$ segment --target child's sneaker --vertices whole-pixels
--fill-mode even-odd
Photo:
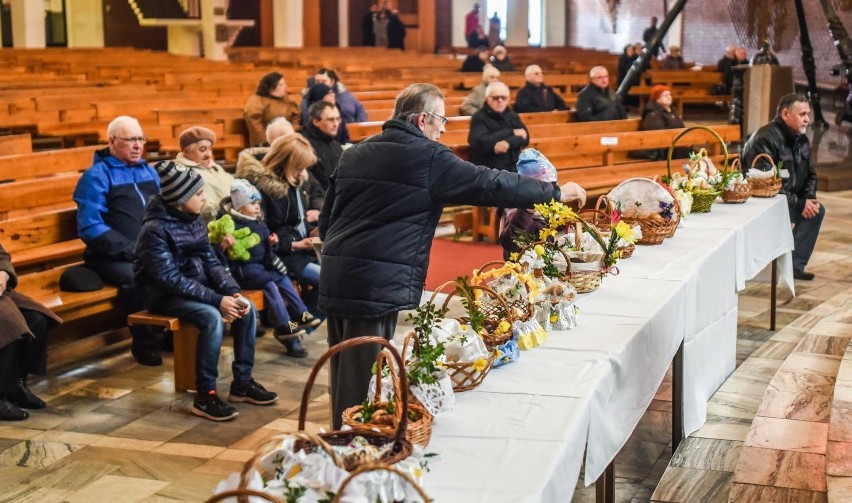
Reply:
[[[321,320],[312,315],[310,312],[307,311],[302,314],[301,318],[301,322],[296,327],[301,330],[313,329],[321,324]]]
[[[275,338],[283,344],[286,340],[300,337],[306,335],[306,331],[300,328],[298,324],[292,321],[290,321],[285,324],[280,326],[275,329]]]
[[[278,399],[277,394],[267,390],[260,384],[253,379],[246,382],[242,382],[232,381],[228,398],[229,402],[246,402],[257,405],[269,405],[275,403]]]
[[[211,390],[208,394],[196,393],[196,397],[190,410],[195,415],[214,421],[226,421],[232,419],[238,415],[237,409],[227,404],[221,400],[215,390]]]

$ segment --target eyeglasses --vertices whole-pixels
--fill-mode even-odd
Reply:
[[[499,96],[488,96],[488,98],[498,102],[501,101],[505,101],[509,99],[509,96],[505,95],[501,95]]]
[[[333,123],[340,122],[342,121],[342,119],[339,115],[338,117],[334,117],[319,119],[322,121]]]
[[[609,76],[607,75],[599,75],[597,76],[591,77],[593,80],[598,79],[608,79]]]
[[[441,126],[446,126],[448,122],[447,118],[437,114],[433,112],[425,112],[428,114],[433,116],[437,118],[441,121]]]
[[[144,144],[147,142],[147,138],[143,137],[131,137],[127,138],[119,137],[115,137],[115,139],[119,139],[125,142],[130,143],[137,143]]]

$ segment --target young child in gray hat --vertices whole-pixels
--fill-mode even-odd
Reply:
[[[223,319],[230,320],[234,346],[233,378],[228,398],[229,402],[246,402],[258,405],[270,405],[278,400],[277,394],[270,392],[252,378],[255,351],[256,309],[249,300],[240,295],[240,286],[216,258],[209,242],[207,224],[200,216],[205,200],[203,180],[196,172],[171,161],[161,161],[154,166],[160,177],[161,193],[150,197],[137,243],[134,277],[149,310],[154,313],[178,317],[184,322],[194,324],[199,330],[196,359],[196,396],[190,411],[194,414],[215,421],[229,420],[238,415],[237,409],[221,400],[216,391],[217,369],[225,326]]]

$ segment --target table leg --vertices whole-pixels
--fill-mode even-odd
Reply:
[[[614,471],[614,460],[607,467],[602,475],[598,479],[595,484],[596,488],[596,503],[611,503],[615,502],[614,491],[615,476]]]
[[[672,362],[672,452],[674,453],[684,436],[683,434],[684,430],[683,423],[684,366],[683,353],[684,345],[682,341]]]
[[[770,294],[771,298],[770,301],[771,305],[770,312],[770,330],[775,331],[776,329],[776,318],[777,296],[777,286],[778,276],[777,258],[772,261],[771,270],[771,281]]]

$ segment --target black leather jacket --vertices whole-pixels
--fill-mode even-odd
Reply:
[[[324,241],[320,287],[319,308],[330,315],[348,318],[374,318],[419,305],[427,270],[433,236],[444,205],[468,204],[487,206],[531,208],[534,204],[561,198],[557,184],[543,182],[513,173],[474,165],[455,156],[447,146],[428,139],[413,124],[391,119],[384,124],[383,131],[344,151],[337,170],[332,176],[319,222],[320,234]]]
[[[576,110],[577,121],[581,122],[594,121],[601,121],[625,119],[626,113],[618,98],[613,91],[609,88],[602,89],[595,85],[590,83],[583,88],[578,95]]]
[[[206,222],[200,216],[186,214],[166,205],[160,194],[151,197],[147,206],[143,224],[136,246],[136,258],[134,262],[134,276],[136,284],[144,296],[146,307],[154,306],[165,296],[179,296],[219,307],[223,296],[240,292],[240,287],[217,259],[209,242]]]
[[[755,157],[760,153],[768,153],[772,158],[776,165],[783,162],[782,169],[789,173],[789,177],[784,179],[781,191],[787,197],[791,220],[796,221],[803,212],[806,200],[816,198],[817,177],[811,154],[809,139],[804,135],[792,132],[781,118],[776,118],[771,122],[765,125],[756,131],[743,147],[742,162],[746,172],[750,167]],[[754,167],[764,170],[768,170],[772,167],[766,159],[762,157]]]

